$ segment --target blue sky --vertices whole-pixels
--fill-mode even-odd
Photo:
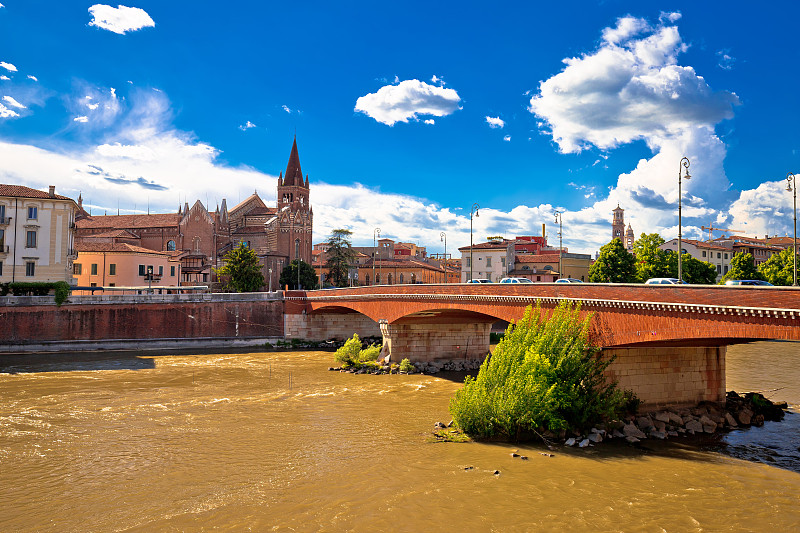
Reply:
[[[658,232],[668,239],[677,235],[677,169],[681,156],[690,157],[692,178],[684,184],[684,236],[701,238],[701,224],[740,229],[750,236],[791,232],[791,193],[784,191],[787,171],[800,172],[798,73],[800,47],[793,35],[800,8],[794,1],[767,5],[703,2],[402,3],[138,2],[114,6],[74,1],[0,0],[0,181],[44,189],[53,183],[61,194],[82,198],[94,213],[166,212],[199,199],[213,209],[225,197],[230,207],[256,190],[268,201],[274,201],[277,174],[285,168],[295,131],[303,169],[311,178],[316,242],[323,241],[334,227],[354,230],[354,244],[370,244],[376,226],[384,236],[428,246],[430,252],[442,252],[441,231],[448,233],[448,253],[469,242],[469,207],[480,203],[474,236],[539,234],[543,222],[553,243],[553,209],[564,211],[564,241],[571,251],[592,253],[610,239],[611,211],[619,202],[636,233]]]

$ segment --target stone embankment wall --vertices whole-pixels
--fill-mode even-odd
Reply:
[[[345,340],[357,333],[361,338],[368,337],[381,337],[381,332],[378,323],[366,316],[356,312],[345,312],[341,313],[311,314],[286,314],[284,318],[284,326],[285,336],[288,340],[293,338],[312,341],[323,341],[332,339]]]
[[[617,356],[606,371],[607,378],[618,381],[619,388],[633,390],[645,406],[653,408],[663,406],[693,406],[703,401],[724,403],[726,394],[725,385],[725,363],[726,347],[656,347],[618,348],[603,350],[603,356]]]
[[[9,296],[0,298],[0,352],[43,350],[83,349],[137,347],[147,343],[158,346],[160,341],[172,347],[182,347],[174,341],[193,341],[195,347],[202,341],[251,341],[283,338],[283,300],[279,293],[236,294],[144,295],[126,296],[72,296],[60,308],[54,304],[52,296],[34,297],[17,297]]]

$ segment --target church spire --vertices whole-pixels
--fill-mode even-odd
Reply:
[[[303,176],[300,164],[296,141],[296,136],[294,140],[290,156],[284,176],[283,185],[286,186],[304,186]]]

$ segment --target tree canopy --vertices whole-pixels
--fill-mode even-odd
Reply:
[[[643,283],[651,278],[668,277],[672,277],[668,262],[668,258],[669,252],[659,248],[665,241],[659,234],[655,233],[648,234],[644,233],[633,244],[633,250],[635,255],[636,275],[636,280]]]
[[[758,266],[758,270],[763,276],[765,280],[774,285],[792,285],[794,280],[794,261],[792,257],[793,252],[793,248],[787,248],[781,252],[773,255],[765,262]]]
[[[260,290],[264,284],[264,279],[262,271],[262,266],[254,251],[248,247],[241,241],[238,246],[226,254],[224,258],[225,264],[220,268],[214,269],[215,273],[225,282],[225,289],[232,292],[254,292]]]
[[[599,256],[589,270],[589,281],[599,283],[631,283],[636,281],[636,267],[634,257],[625,248],[619,238],[615,238],[609,243],[601,247]]]
[[[708,262],[702,261],[694,257],[687,253],[682,254],[682,273],[683,279],[686,283],[695,284],[716,284],[717,271],[715,266]],[[667,260],[669,268],[669,277],[678,277],[678,266],[677,253],[671,253],[667,252]]]
[[[316,289],[318,286],[318,278],[314,269],[311,265],[301,260],[295,259],[284,268],[280,275],[279,282],[281,286],[288,286],[290,290],[295,290],[299,289],[308,290]],[[300,282],[300,287],[298,287],[298,262],[299,260]]]
[[[346,229],[334,229],[326,243],[328,248],[326,253],[328,258],[326,262],[325,266],[328,271],[328,281],[333,285],[337,287],[344,287],[348,285],[348,276],[349,270],[354,262],[355,257],[355,253],[352,249],[350,239],[352,232]]]
[[[731,260],[730,269],[723,277],[719,284],[723,284],[728,280],[763,280],[764,276],[757,269],[754,264],[754,259],[752,254],[746,253],[740,253],[733,256]]]

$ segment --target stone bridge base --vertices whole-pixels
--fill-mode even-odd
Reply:
[[[289,339],[293,338],[314,341],[322,341],[334,339],[339,340],[345,340],[357,333],[361,338],[368,337],[380,337],[381,333],[378,323],[363,314],[353,312],[347,313],[312,314],[305,315],[301,314],[284,314],[284,324],[285,338]]]
[[[632,390],[647,407],[680,406],[692,406],[702,401],[724,403],[726,394],[725,367],[726,346],[720,347],[660,347],[614,348],[603,350],[603,356],[616,356],[615,361],[608,367],[606,374],[609,379],[617,381],[620,388]]]
[[[484,359],[489,352],[491,323],[422,324],[391,324],[381,322],[384,345],[383,355],[390,354],[390,362],[399,363],[403,358],[407,358],[412,362],[427,362]]]

